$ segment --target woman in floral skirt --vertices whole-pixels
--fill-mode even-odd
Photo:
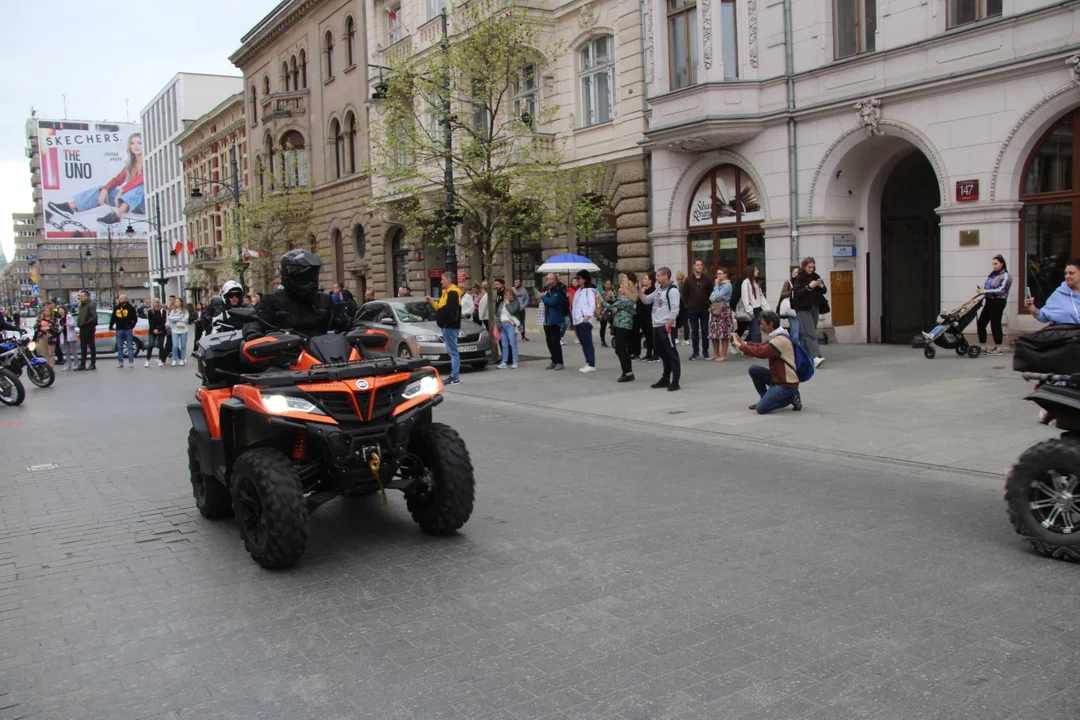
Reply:
[[[710,296],[710,306],[709,337],[712,341],[713,352],[712,361],[728,361],[727,353],[730,339],[736,328],[736,324],[730,304],[733,287],[725,270],[721,268],[716,271],[715,287]]]

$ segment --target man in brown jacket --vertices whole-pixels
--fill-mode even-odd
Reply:
[[[79,366],[74,369],[78,371],[96,370],[96,342],[95,338],[97,323],[97,311],[95,302],[90,299],[89,291],[83,290],[78,293],[79,304],[77,312],[76,321],[80,343],[81,360]],[[86,358],[88,349],[91,357],[89,367],[86,363]]]
[[[695,360],[699,358],[699,338],[700,336],[701,357],[709,360],[709,338],[708,334],[709,316],[709,298],[715,282],[705,274],[703,261],[698,259],[693,262],[692,272],[684,281],[683,293],[686,303],[692,340],[692,353],[689,360]]]
[[[758,414],[765,414],[790,404],[796,412],[803,408],[799,389],[799,380],[795,370],[796,362],[794,347],[790,337],[781,330],[779,317],[773,310],[761,313],[759,326],[766,341],[761,343],[743,342],[737,334],[731,338],[735,348],[750,356],[768,360],[768,368],[757,365],[751,366],[748,371],[760,398],[756,404],[749,406],[749,410],[756,410]]]

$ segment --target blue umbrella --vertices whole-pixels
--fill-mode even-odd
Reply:
[[[587,270],[591,272],[599,272],[600,268],[588,258],[583,256],[568,253],[554,256],[550,258],[537,268],[537,272],[572,272],[582,270]]]

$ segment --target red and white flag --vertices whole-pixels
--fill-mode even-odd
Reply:
[[[390,17],[393,22],[397,22],[398,18],[397,11],[393,8],[388,5],[387,4],[386,9]]]

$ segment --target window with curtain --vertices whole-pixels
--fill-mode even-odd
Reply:
[[[613,104],[612,91],[614,80],[613,36],[605,35],[591,40],[579,50],[579,74],[581,105],[581,126],[586,127],[610,121],[613,116]]]
[[[735,0],[721,0],[720,7],[720,37],[724,79],[730,80],[739,78],[738,65],[737,20]]]
[[[284,91],[287,92],[290,90],[290,79],[291,77],[287,62],[283,62],[281,71],[282,79],[282,86]]]
[[[388,38],[388,45],[392,45],[400,41],[404,36],[404,29],[401,18],[401,3],[399,2],[387,6],[388,10],[388,24],[387,28]]]
[[[290,63],[290,70],[292,78],[292,87],[294,91],[300,89],[300,81],[299,70],[296,56],[292,55]]]
[[[441,14],[445,6],[445,0],[426,0],[427,17],[429,20]]]
[[[697,83],[698,47],[698,20],[696,0],[668,0],[669,61],[671,80],[671,88],[676,89]]]
[[[357,137],[357,130],[356,117],[351,111],[347,116],[345,125],[346,133],[346,171],[351,174],[357,171],[356,143]]]
[[[834,52],[836,60],[861,53],[875,50],[876,16],[876,0],[833,0]]]
[[[251,124],[254,125],[258,123],[258,105],[257,90],[253,85],[250,89],[250,106]]]

